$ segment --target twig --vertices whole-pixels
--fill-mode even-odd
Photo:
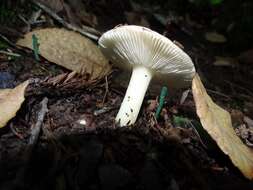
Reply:
[[[27,25],[28,29],[29,32],[31,29],[31,23],[30,25],[29,21],[26,20],[23,16],[19,14],[18,17]]]
[[[101,32],[93,28],[83,25],[82,24],[82,29],[92,34],[99,36],[103,35],[102,34]]]
[[[46,113],[48,111],[47,106],[48,100],[46,97],[42,100],[41,105],[41,110],[39,111],[37,121],[35,125],[32,129],[31,131],[31,135],[28,141],[28,145],[25,150],[23,156],[23,163],[24,161],[23,167],[22,167],[17,171],[15,180],[13,182],[7,190],[22,189],[24,189],[25,184],[25,180],[27,169],[28,171],[28,164],[30,159],[31,161],[32,153],[34,148],[37,143],[38,139],[41,129],[42,124]]]
[[[24,139],[24,137],[14,129],[13,123],[10,123],[10,128],[14,135],[15,135],[20,139]]]
[[[21,55],[16,53],[8,52],[9,51],[0,50],[0,54],[4,54],[10,56],[16,57],[20,57]]]
[[[223,93],[216,91],[208,89],[206,89],[208,93],[209,92],[217,95],[224,97],[228,99],[230,99],[232,98],[227,95]]]
[[[105,76],[105,83],[106,81],[105,86],[105,90],[106,90],[104,95],[103,98],[102,104],[104,104],[105,101],[108,93],[109,93],[109,88],[107,76]]]
[[[39,16],[40,17],[42,11],[41,9],[37,11],[32,13],[32,15],[30,19],[28,20],[23,17],[23,16],[19,14],[18,16],[27,26],[28,27],[27,31],[30,31],[31,29],[31,25],[33,25],[43,23],[46,21],[42,20],[38,20]]]
[[[76,27],[65,21],[59,16],[55,13],[49,8],[42,4],[37,1],[33,0],[32,2],[43,10],[53,18],[63,25],[64,26],[69,29],[79,33],[87,37],[97,41],[99,37],[96,35],[89,33],[91,32],[85,31],[83,30],[89,28],[87,25],[84,29],[83,29]],[[94,32],[94,29],[92,28],[90,28],[89,31],[93,30]]]
[[[48,100],[49,99],[45,97],[42,101],[41,104],[41,110],[39,111],[37,121],[35,125],[32,129],[31,132],[31,136],[30,136],[28,144],[33,146],[37,143],[38,139],[41,129],[42,124],[46,113],[48,110],[47,106]]]
[[[190,126],[193,130],[199,141],[202,145],[203,147],[207,149],[207,146],[206,145],[201,138],[200,134],[199,133],[193,124],[191,120],[190,120],[186,123],[190,125]]]
[[[38,20],[41,15],[42,10],[41,9],[35,12],[33,12],[31,17],[28,21],[31,25],[41,23],[46,21],[42,20],[38,21]]]
[[[253,96],[253,92],[252,91],[248,89],[243,87],[244,86],[238,85],[240,84],[233,83],[227,80],[223,81],[225,82],[231,85],[231,86],[235,86],[235,87],[245,91],[251,96]]]
[[[101,109],[97,110],[96,110],[92,113],[96,116],[98,116],[105,113],[110,111],[114,109],[113,107],[108,107],[106,106]]]
[[[9,40],[7,39],[9,38],[7,38],[3,35],[0,33],[0,38],[10,45],[11,46],[15,48],[16,48],[16,45],[12,42]]]

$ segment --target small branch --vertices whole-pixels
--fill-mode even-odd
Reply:
[[[7,190],[22,189],[24,189],[25,185],[26,178],[26,174],[29,167],[28,168],[29,161],[30,161],[32,157],[32,153],[34,148],[37,143],[41,129],[43,122],[45,116],[48,110],[47,108],[48,98],[45,97],[42,101],[41,104],[41,109],[38,113],[38,116],[37,121],[35,125],[31,130],[31,135],[28,141],[28,144],[23,154],[23,160],[24,164],[23,165],[16,173],[16,177],[14,181],[11,184],[9,188],[7,188]]]
[[[16,45],[12,42],[9,40],[7,39],[9,38],[7,38],[3,35],[0,33],[0,38],[11,46],[15,48],[16,48]]]
[[[59,16],[51,10],[51,9],[40,3],[35,0],[32,1],[32,2],[43,10],[53,18],[63,25],[65,27],[69,29],[79,33],[87,37],[97,41],[100,38],[96,35],[92,34],[89,31],[92,31],[93,30],[94,32],[94,29],[87,26],[83,29],[79,28],[80,27],[76,27],[65,21]],[[87,31],[84,31],[85,28]],[[88,32],[88,30],[87,28],[89,28],[89,30]]]
[[[103,98],[102,104],[104,104],[107,96],[109,92],[109,88],[107,75],[106,77],[105,75],[105,90],[106,90],[104,95]]]
[[[42,105],[40,112],[39,110],[37,121],[34,127],[32,128],[31,132],[31,136],[30,136],[28,144],[33,146],[37,143],[38,139],[41,129],[42,124],[46,113],[48,110],[47,106],[48,100],[49,99],[45,97],[42,101],[41,103],[41,107]]]
[[[206,89],[208,93],[209,92],[213,94],[217,94],[215,95],[221,96],[228,99],[231,99],[231,97],[229,97],[229,96],[225,94],[214,90],[208,89]]]
[[[4,54],[8,56],[20,57],[22,55],[15,53],[2,50],[0,50],[0,54]]]

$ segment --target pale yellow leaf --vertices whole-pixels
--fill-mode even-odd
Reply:
[[[8,121],[14,117],[15,117],[17,111],[20,109],[21,105],[25,99],[24,96],[25,90],[27,86],[29,83],[29,81],[26,81],[17,86],[13,89],[0,89],[0,128],[4,127],[7,123]]]
[[[205,35],[205,39],[210,42],[215,43],[224,43],[228,40],[223,35],[216,32],[207,32]]]
[[[196,75],[193,80],[192,85],[192,90],[197,111],[197,115],[199,116],[201,123],[204,128],[217,143],[220,148],[223,152],[229,156],[235,166],[239,168],[242,173],[249,179],[253,179],[253,154],[251,150],[245,145],[243,143],[236,134],[232,126],[231,118],[230,113],[223,109],[213,102],[211,98],[207,93],[198,75]]]
[[[18,40],[17,44],[28,48],[32,49],[32,35],[34,34],[38,38],[39,46],[39,52],[42,56],[48,60],[64,67],[71,70],[81,74],[89,74],[91,80],[103,78],[106,74],[108,74],[111,68],[107,60],[95,44],[90,40],[73,31],[69,31],[64,29],[52,28],[45,28],[47,29],[36,30],[26,34],[23,39]]]
[[[235,59],[231,57],[226,57],[216,56],[215,59],[216,59],[213,63],[213,65],[218,66],[236,66],[237,62],[236,59]]]

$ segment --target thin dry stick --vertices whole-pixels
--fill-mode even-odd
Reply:
[[[47,108],[48,98],[45,97],[42,101],[41,104],[41,109],[38,113],[38,116],[37,121],[35,125],[31,130],[31,135],[29,139],[28,144],[25,151],[24,152],[23,158],[24,164],[17,172],[16,177],[12,184],[11,185],[8,190],[19,189],[23,189],[23,188],[25,185],[25,180],[26,174],[28,167],[29,160],[31,159],[33,150],[35,146],[37,143],[41,129],[43,122],[45,116],[48,110]]]
[[[15,53],[2,50],[0,50],[0,54],[4,54],[8,56],[20,57],[22,55]]]
[[[106,81],[105,86],[105,90],[106,90],[104,95],[103,98],[102,104],[104,104],[105,101],[108,93],[109,93],[109,88],[107,76],[105,76],[105,83]]]
[[[49,8],[42,4],[37,1],[33,0],[32,2],[43,10],[53,18],[63,25],[64,26],[69,29],[79,33],[87,37],[97,41],[99,38],[98,36],[91,33],[90,32],[90,31],[94,30],[93,31],[96,29],[90,28],[88,26],[84,27],[86,28],[87,31],[83,31],[85,30],[74,26],[69,23],[68,23],[65,21],[59,16],[55,13]],[[87,28],[89,28],[89,30],[88,32]]]
[[[251,96],[253,96],[253,92],[250,90],[246,88],[245,88],[242,86],[238,84],[230,82],[230,81],[225,80],[226,83],[230,84],[230,85],[245,91],[246,92]]]
[[[42,101],[41,104],[41,110],[39,111],[37,121],[35,125],[32,129],[31,131],[31,135],[29,139],[29,143],[27,144],[32,145],[34,146],[37,143],[38,139],[41,129],[42,124],[46,113],[47,113],[48,109],[47,106],[48,100],[49,99],[45,97]]]
[[[16,48],[16,45],[12,42],[9,40],[7,39],[9,38],[7,38],[3,35],[0,33],[0,38],[10,45],[11,46]]]
[[[229,97],[229,96],[225,94],[214,90],[206,89],[207,91],[208,92],[221,96],[228,99],[231,99],[231,97]]]

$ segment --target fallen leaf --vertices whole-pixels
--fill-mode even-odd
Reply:
[[[220,148],[224,153],[228,155],[235,166],[239,168],[242,173],[249,179],[253,179],[253,152],[245,145],[243,143],[237,135],[232,127],[232,124],[230,115],[227,111],[223,109],[213,102],[211,98],[207,93],[198,75],[196,75],[193,80],[192,85],[192,90],[196,107],[198,117],[199,116],[201,123],[204,128],[217,143]]]
[[[237,63],[237,62],[234,58],[230,57],[224,57],[216,56],[215,59],[216,59],[213,63],[213,65],[218,66],[232,66],[232,67],[236,65]]]
[[[228,40],[223,35],[216,32],[207,32],[205,35],[205,39],[210,42],[215,43],[224,43]]]
[[[71,70],[81,74],[86,74],[90,75],[90,80],[101,79],[107,74],[108,74],[111,68],[107,59],[103,55],[96,45],[90,40],[73,31],[69,31],[64,29],[52,28],[47,28],[45,29],[37,30],[30,32],[25,35],[23,39],[18,40],[17,44],[28,48],[32,49],[32,35],[36,36],[40,45],[39,48],[39,52],[42,56],[48,60],[64,67]]]
[[[4,127],[7,123],[8,121],[14,117],[15,117],[16,113],[20,108],[25,98],[24,97],[25,90],[29,83],[29,81],[25,81],[13,89],[0,89],[0,128]]]

